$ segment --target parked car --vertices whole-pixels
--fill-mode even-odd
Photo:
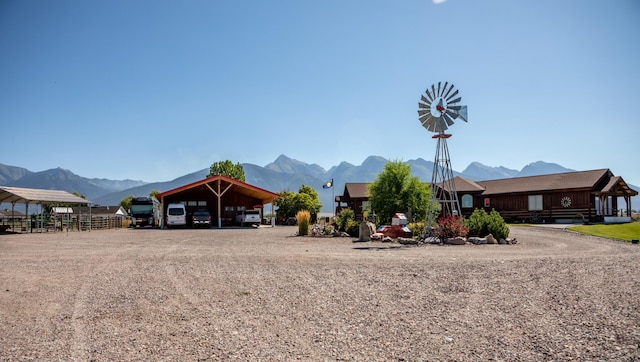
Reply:
[[[412,232],[408,227],[400,225],[380,225],[376,231],[376,232],[395,239],[399,237],[410,238],[412,237]]]
[[[196,210],[193,214],[191,220],[192,218],[192,225],[194,228],[197,227],[204,227],[209,228],[211,225],[211,216],[208,210]]]
[[[237,213],[235,222],[241,226],[248,225],[260,225],[261,221],[261,216],[259,210],[244,210]]]

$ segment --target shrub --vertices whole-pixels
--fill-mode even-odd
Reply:
[[[347,234],[348,234],[353,237],[359,237],[360,227],[360,222],[359,222],[355,220],[349,220],[347,224],[346,229]]]
[[[468,230],[468,236],[481,237],[486,237],[489,233],[487,226],[487,221],[489,216],[484,209],[475,209],[473,213],[465,221],[465,225]]]
[[[492,234],[496,239],[506,239],[509,235],[509,227],[501,216],[496,210],[492,210],[488,217],[487,226],[488,232]]]
[[[485,237],[489,234],[491,234],[497,239],[506,239],[509,234],[509,227],[501,216],[497,211],[493,210],[488,214],[484,209],[476,209],[469,218],[465,220],[465,225],[468,229],[468,236]]]
[[[298,225],[298,235],[302,236],[307,235],[308,235],[309,231],[310,219],[310,214],[309,212],[305,210],[301,210],[296,214],[296,218]]]
[[[337,215],[335,217],[335,222],[338,228],[338,230],[343,231],[347,231],[347,228],[349,221],[354,221],[355,219],[355,214],[353,210],[349,208],[347,208],[339,211]]]
[[[464,225],[462,217],[446,216],[438,219],[436,227],[434,229],[434,235],[442,240],[459,236],[463,237],[467,235],[467,229]]]
[[[407,225],[408,228],[412,231],[412,235],[415,236],[421,236],[425,234],[426,232],[425,227],[425,223],[423,222],[412,222]]]

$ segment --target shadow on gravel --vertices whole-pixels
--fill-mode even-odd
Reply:
[[[366,246],[356,247],[352,248],[355,250],[372,251],[370,250],[376,251],[397,250],[403,250],[408,249],[414,247],[410,245],[389,245],[387,246]]]

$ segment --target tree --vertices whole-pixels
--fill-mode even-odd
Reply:
[[[375,180],[369,187],[369,198],[371,209],[375,212],[381,223],[388,224],[395,213],[400,212],[406,212],[410,210],[417,219],[423,219],[426,215],[427,206],[430,198],[428,185],[422,182],[416,177],[411,174],[409,165],[399,161],[389,161],[385,166],[382,172],[378,174]]]
[[[126,211],[130,210],[131,206],[132,200],[134,197],[134,195],[129,195],[121,200],[120,202],[120,206],[122,206]]]
[[[320,210],[323,204],[319,201],[319,197],[316,191],[311,187],[303,184],[300,188],[298,193],[294,193],[290,191],[281,191],[279,197],[274,200],[274,205],[278,207],[277,214],[279,218],[283,218],[294,217],[299,211],[304,210],[308,211],[311,214],[317,214]]]
[[[274,206],[278,207],[277,214],[278,218],[285,218],[292,217],[296,214],[295,205],[295,198],[296,194],[290,191],[281,191],[279,197],[274,200]]]
[[[156,194],[160,193],[160,191],[158,190],[153,190],[149,193],[149,197],[154,198],[155,198]]]
[[[223,161],[215,162],[210,166],[210,173],[205,177],[208,177],[219,174],[234,178],[235,179],[240,181],[245,182],[245,173],[242,165],[239,163],[234,164],[228,160]]]
[[[315,214],[319,213],[322,207],[322,204],[319,199],[318,193],[312,187],[303,184],[300,188],[296,199],[296,203],[297,211],[303,210],[307,210],[311,214]]]

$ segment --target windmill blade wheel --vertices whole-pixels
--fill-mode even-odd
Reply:
[[[540,213],[538,212],[531,212],[529,216],[529,222],[536,224],[541,222],[542,221],[542,217]]]

